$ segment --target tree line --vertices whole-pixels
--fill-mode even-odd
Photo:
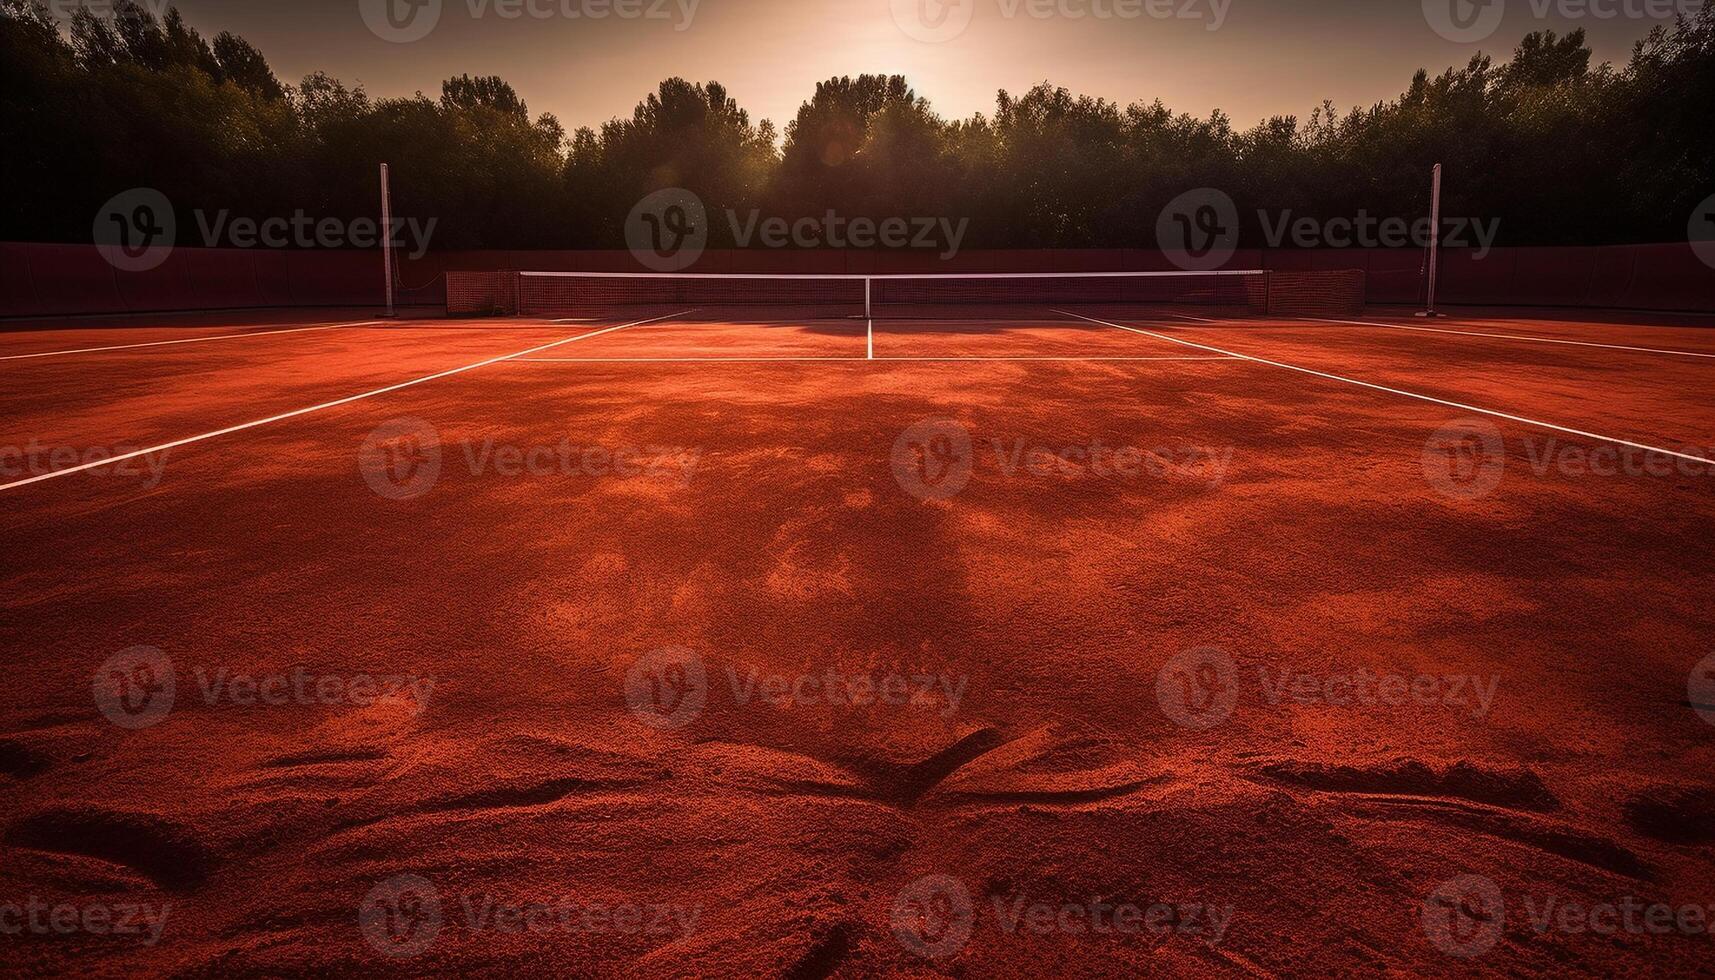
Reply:
[[[1261,245],[1267,229],[1257,210],[1315,218],[1425,215],[1431,164],[1446,165],[1446,214],[1499,221],[1500,244],[1588,244],[1683,240],[1694,208],[1715,189],[1715,4],[1648,33],[1624,65],[1594,64],[1583,31],[1530,33],[1502,64],[1484,54],[1436,76],[1419,69],[1400,97],[1342,112],[1327,101],[1304,118],[1281,115],[1241,130],[1221,111],[1200,119],[1154,102],[1117,103],[1042,83],[1021,94],[998,93],[993,113],[945,119],[900,76],[835,77],[821,83],[783,129],[751,117],[720,83],[668,78],[627,117],[570,132],[551,114],[536,115],[502,78],[461,76],[444,81],[438,97],[379,98],[321,72],[284,84],[255,46],[227,31],[206,40],[171,8],[159,19],[133,0],[118,0],[104,19],[82,8],[63,25],[37,0],[0,0],[0,129],[10,201],[0,215],[0,240],[88,242],[95,213],[112,194],[138,186],[161,190],[178,210],[269,218],[306,214],[346,219],[375,215],[379,162],[392,164],[396,213],[437,219],[436,248],[620,248],[630,206],[655,189],[678,185],[696,193],[712,213],[969,218],[968,248],[1150,247],[1161,208],[1187,189],[1212,186],[1232,195],[1243,216],[1243,244]],[[709,245],[731,246],[728,221],[714,220]]]

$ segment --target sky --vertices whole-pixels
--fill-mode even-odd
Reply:
[[[1526,32],[1587,28],[1598,60],[1624,63],[1634,42],[1686,0],[1469,0],[952,0],[605,0],[177,0],[187,21],[208,36],[230,29],[260,47],[284,82],[321,69],[378,97],[438,92],[441,79],[460,73],[499,75],[509,81],[535,112],[553,112],[570,130],[628,114],[667,76],[722,83],[755,120],[771,118],[781,130],[820,80],[843,74],[900,73],[945,117],[992,114],[997,89],[1018,93],[1043,80],[1122,103],[1160,98],[1170,109],[1202,116],[1219,107],[1243,128],[1276,114],[1306,116],[1326,98],[1343,110],[1399,95],[1418,66],[1440,72],[1484,51],[1503,61]],[[53,0],[57,5],[105,0]]]

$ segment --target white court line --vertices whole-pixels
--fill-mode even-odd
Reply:
[[[214,341],[351,327],[379,324],[387,321],[369,320],[308,326],[266,331],[258,331],[152,342],[8,355],[0,355],[0,360],[11,360],[99,352]],[[148,329],[133,327],[118,328],[87,328],[92,329]]]
[[[873,319],[866,320],[867,352],[867,358],[874,359],[874,340]]]
[[[540,351],[672,316],[680,316],[693,312],[695,308],[665,316],[618,325],[531,348],[369,391],[264,418],[74,466],[56,470],[0,485],[0,492],[94,468],[111,465],[130,459],[166,451],[186,445],[332,408],[459,374]]]
[[[858,363],[867,361],[944,362],[1059,362],[1204,361],[1235,360],[1227,356],[970,356],[893,356],[871,357],[841,356],[770,356],[638,357],[518,357],[515,363],[699,363],[836,362]]]
[[[1407,330],[1542,343],[1557,344],[1694,357],[1715,358],[1715,353],[1601,343],[1520,335],[1502,334],[1428,327],[1412,325],[1309,317],[1299,317],[1300,320],[1316,322],[1371,326],[1392,329]]]
[[[1228,355],[1232,357],[1397,395],[1537,427],[1705,464],[1715,464],[1715,460],[1702,456],[1675,451],[1529,418],[1345,377],[1285,363],[1224,350],[1216,347],[1179,339],[1163,334],[1071,313],[1065,313],[1074,317],[1186,346]]]

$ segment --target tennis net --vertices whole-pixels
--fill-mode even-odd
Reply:
[[[1262,314],[1282,305],[1318,312],[1347,310],[1353,301],[1362,306],[1362,273],[1279,273],[1262,270],[1206,272],[1130,272],[897,275],[799,275],[561,272],[448,272],[447,281],[448,311],[454,315],[510,315],[590,319],[680,314],[699,319],[774,321],[855,318],[886,319],[1001,319],[1047,315],[1054,310],[1073,310],[1093,316],[1128,316],[1178,310],[1212,316]]]

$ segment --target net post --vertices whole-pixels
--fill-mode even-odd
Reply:
[[[1439,243],[1441,220],[1442,165],[1438,163],[1433,167],[1432,182],[1431,221],[1427,277],[1427,296],[1426,309],[1415,315],[1426,318],[1440,318],[1445,316],[1436,310],[1439,262]]]
[[[389,166],[384,161],[380,166],[381,212],[381,228],[384,272],[385,316],[391,318],[395,316],[393,236],[389,182]]]
[[[865,275],[864,282],[864,314],[866,319],[873,319],[871,299],[871,291],[872,277]]]

